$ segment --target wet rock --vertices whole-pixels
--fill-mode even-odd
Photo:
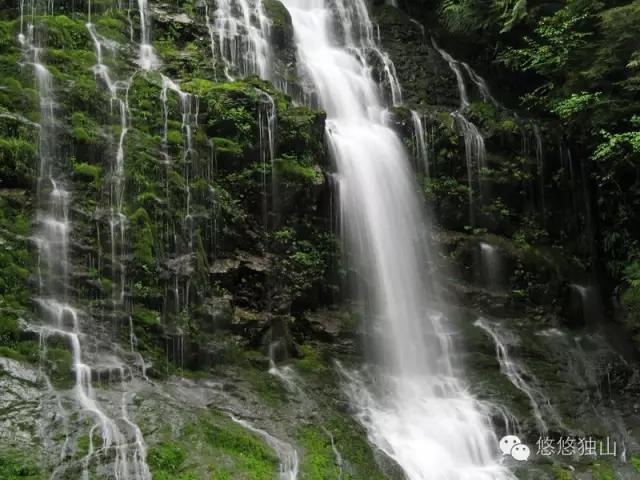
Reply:
[[[218,297],[213,297],[208,299],[201,305],[197,307],[196,314],[199,319],[199,328],[205,333],[213,333],[221,329],[229,329],[233,323],[234,313],[234,308],[232,304],[232,297],[228,295]]]

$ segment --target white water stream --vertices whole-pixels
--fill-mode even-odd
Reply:
[[[272,54],[269,43],[270,35],[270,21],[265,14],[262,0],[216,0],[216,8],[213,12],[213,22],[207,17],[207,22],[212,52],[212,56],[221,58],[224,65],[224,73],[228,80],[255,74],[265,79],[271,79]]]
[[[368,279],[378,358],[377,387],[374,391],[354,373],[347,372],[350,397],[371,440],[397,462],[410,480],[472,480],[513,478],[495,457],[497,441],[489,425],[488,415],[468,393],[456,373],[451,337],[445,326],[445,317],[430,308],[429,292],[433,293],[433,280],[423,277],[424,262],[429,252],[423,250],[424,220],[406,153],[399,137],[386,123],[387,114],[381,91],[373,78],[366,54],[377,49],[371,33],[374,29],[363,0],[336,3],[336,10],[327,0],[283,0],[293,19],[300,70],[309,79],[319,103],[327,112],[327,138],[338,172],[340,206],[347,237],[356,257],[363,277]]]
[[[432,40],[432,44],[449,66],[456,78],[459,93],[460,105],[452,114],[464,139],[468,186],[469,216],[471,223],[475,225],[475,206],[477,202],[475,190],[480,196],[482,192],[481,176],[486,165],[486,150],[484,137],[474,123],[467,119],[466,112],[470,108],[470,103],[463,72],[463,68],[470,75],[471,79],[478,88],[485,100],[493,100],[485,83],[469,66],[456,60],[448,53],[442,49]],[[474,170],[477,170],[478,187],[474,183]]]
[[[230,415],[232,420],[246,429],[260,436],[270,448],[274,450],[280,462],[279,473],[279,480],[297,480],[299,469],[299,460],[297,452],[291,445],[275,437],[264,430],[256,427],[247,421]]]

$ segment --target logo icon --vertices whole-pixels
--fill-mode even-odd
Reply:
[[[522,443],[518,437],[514,435],[507,435],[500,440],[499,447],[504,456],[510,456],[518,461],[527,461],[530,456],[530,450],[528,446]]]

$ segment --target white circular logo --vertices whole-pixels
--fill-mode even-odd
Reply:
[[[499,447],[504,456],[510,456],[518,461],[527,461],[530,456],[530,450],[528,446],[522,443],[518,436],[512,435],[507,435],[500,440]]]

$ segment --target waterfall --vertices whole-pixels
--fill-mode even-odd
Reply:
[[[320,104],[327,112],[326,136],[336,167],[342,220],[362,278],[369,281],[370,318],[375,338],[377,388],[373,389],[354,372],[347,372],[347,392],[372,442],[397,462],[410,480],[508,479],[513,476],[496,461],[497,440],[491,429],[487,412],[468,393],[455,368],[451,333],[447,331],[445,315],[434,310],[429,300],[437,294],[434,278],[425,278],[426,262],[431,252],[423,248],[425,222],[406,153],[399,137],[386,122],[388,116],[381,92],[373,78],[367,55],[374,45],[373,28],[364,0],[348,2],[336,1],[335,15],[330,2],[323,0],[284,0],[292,17],[301,74],[307,77]],[[383,70],[393,71],[391,66],[380,65]]]
[[[183,167],[182,171],[185,181],[185,205],[183,218],[180,227],[180,236],[176,230],[177,226],[173,225],[173,242],[174,258],[170,259],[168,263],[173,277],[173,286],[174,314],[178,314],[184,309],[188,309],[189,305],[190,276],[193,271],[193,225],[194,221],[191,211],[191,195],[190,180],[195,152],[193,144],[193,127],[197,120],[197,110],[194,115],[193,98],[189,93],[182,91],[178,84],[165,75],[161,75],[162,83],[160,95],[164,120],[162,143],[164,162],[168,171],[172,163],[168,142],[169,128],[169,92],[173,92],[178,96],[181,119],[181,130],[183,137],[183,152],[180,161]],[[184,278],[184,286],[180,286],[180,277]],[[182,343],[182,332],[177,334]]]
[[[411,115],[413,126],[414,135],[415,157],[421,161],[424,174],[427,178],[430,176],[429,159],[429,146],[427,142],[422,116],[419,112],[412,110]]]
[[[628,433],[632,431],[625,421],[611,391],[610,374],[616,362],[627,364],[623,356],[615,350],[607,339],[596,333],[588,333],[576,336],[571,336],[556,329],[548,329],[540,332],[539,336],[545,340],[545,345],[562,363],[563,369],[572,385],[582,392],[584,400],[581,404],[591,412],[594,418],[608,431],[615,432],[621,452],[620,457],[622,461],[626,461],[626,453],[629,448],[638,448],[637,441]]]
[[[146,449],[140,435],[136,435],[136,442],[132,445],[118,425],[99,405],[92,384],[92,368],[87,362],[88,355],[83,348],[86,334],[82,330],[85,314],[72,306],[69,289],[71,272],[70,251],[71,222],[69,216],[71,193],[65,186],[64,158],[58,148],[58,127],[57,106],[54,95],[53,77],[41,60],[42,49],[33,42],[33,23],[29,23],[27,33],[21,32],[19,39],[35,72],[36,85],[40,100],[40,124],[39,153],[40,163],[37,187],[36,233],[34,241],[38,249],[38,281],[40,292],[36,302],[40,315],[40,323],[27,327],[39,334],[44,357],[49,338],[63,339],[71,350],[75,381],[73,396],[81,411],[90,415],[95,422],[89,433],[91,439],[89,451],[82,462],[82,479],[88,479],[91,462],[97,455],[112,452],[115,457],[113,461],[113,474],[115,478],[146,480],[151,478],[146,462]],[[100,434],[102,445],[96,450],[93,445],[93,432]],[[124,366],[117,364],[111,367],[124,370]],[[63,446],[63,456],[67,446],[68,439]],[[87,317],[91,324],[96,320]]]
[[[482,195],[482,184],[481,177],[486,164],[486,152],[485,141],[477,126],[467,119],[465,113],[468,109],[470,104],[462,68],[466,70],[480,90],[484,98],[488,98],[495,102],[491,96],[485,82],[467,65],[456,60],[444,50],[438,47],[432,38],[433,46],[447,63],[456,77],[460,101],[459,107],[452,114],[464,139],[465,147],[465,156],[467,172],[469,208],[469,216],[471,224],[475,224],[475,201],[474,168],[478,169],[478,193]]]
[[[467,74],[476,87],[480,93],[482,97],[485,102],[492,103],[494,106],[499,107],[498,101],[493,97],[485,80],[473,70],[473,68],[465,62],[460,62],[467,73]]]
[[[417,26],[421,32],[422,42],[426,44],[426,38],[427,40],[426,34],[426,30],[423,24],[419,21],[414,18],[409,18],[410,22],[411,22]]]
[[[352,49],[352,52],[362,64],[371,67],[368,61],[368,55],[372,54],[379,63],[382,74],[381,82],[386,86],[393,105],[398,105],[402,103],[402,91],[395,67],[388,54],[380,48],[379,29],[370,21],[366,2],[359,0],[349,2],[345,0],[335,0],[335,5],[330,6],[337,12],[340,27],[343,33],[343,41],[346,47]]]
[[[479,246],[480,252],[480,272],[481,276],[480,280],[493,290],[502,290],[505,283],[504,274],[504,270],[502,254],[498,248],[486,242],[480,242]]]
[[[205,16],[205,23],[207,30],[209,38],[209,45],[211,52],[211,57],[212,65],[214,72],[214,78],[216,77],[215,73],[216,65],[217,67],[216,56],[215,29],[214,28],[209,11],[209,6],[208,2],[204,2],[204,6],[205,10],[204,14]]]
[[[138,64],[144,70],[152,70],[158,67],[159,63],[151,42],[151,21],[148,9],[148,0],[137,0],[138,6],[140,26],[140,38]]]
[[[94,44],[96,63],[93,68],[95,77],[103,82],[109,93],[111,109],[116,108],[118,114],[120,131],[115,156],[111,166],[110,191],[110,217],[109,222],[113,287],[112,296],[112,302],[114,310],[124,307],[126,280],[126,269],[125,265],[126,247],[125,238],[127,219],[123,212],[123,201],[125,176],[124,167],[124,143],[129,127],[129,116],[128,93],[130,85],[130,80],[125,82],[112,80],[110,69],[103,63],[103,46],[114,48],[108,41],[100,36],[91,22],[90,17],[86,27]],[[133,332],[131,332],[131,347],[133,350]]]
[[[535,149],[537,167],[537,171],[539,186],[540,201],[541,215],[544,222],[546,215],[546,207],[544,181],[545,170],[544,163],[544,151],[542,135],[540,127],[538,124],[534,124],[533,129],[536,145],[536,151]]]
[[[258,119],[260,158],[262,170],[262,192],[263,224],[266,234],[269,230],[270,224],[277,225],[277,197],[275,175],[273,167],[276,152],[275,141],[276,119],[277,121],[275,101],[272,96],[261,90],[258,91],[261,102],[258,111]],[[271,192],[268,191],[267,178],[269,172],[271,175]],[[269,216],[270,213],[275,217],[271,223]],[[269,197],[271,197],[271,209],[269,205]]]
[[[265,79],[269,79],[273,76],[271,70],[272,56],[270,46],[270,21],[265,14],[262,0],[216,0],[216,8],[213,13],[214,21],[209,30],[213,58],[220,57],[224,62],[224,73],[228,80],[255,74]],[[217,32],[217,47],[213,38]],[[209,25],[211,20],[206,18]]]
[[[548,399],[541,390],[531,383],[536,381],[534,376],[525,367],[514,360],[509,352],[509,341],[505,333],[500,331],[497,327],[481,317],[473,324],[477,327],[484,331],[492,340],[496,347],[496,355],[501,371],[517,389],[521,391],[527,398],[531,407],[539,432],[545,434],[550,430],[546,419],[550,419],[556,422],[557,426],[567,429],[562,422],[560,416],[553,407]]]

